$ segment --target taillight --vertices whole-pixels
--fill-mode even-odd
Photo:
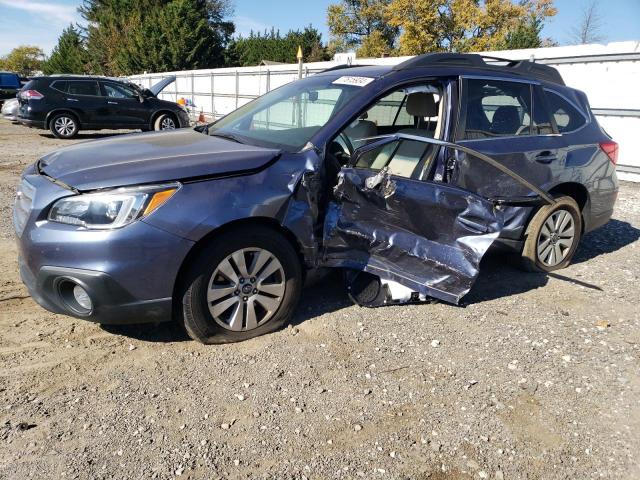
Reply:
[[[41,93],[36,90],[25,90],[20,93],[21,98],[28,100],[30,99],[37,100],[44,98],[45,97]]]
[[[617,163],[618,155],[619,148],[617,143],[613,141],[605,142],[600,143],[600,147],[607,155],[611,161],[614,165]]]

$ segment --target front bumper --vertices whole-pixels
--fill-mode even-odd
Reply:
[[[32,198],[30,207],[21,203],[21,212],[28,210],[26,222],[17,222],[22,228],[17,228],[20,272],[22,279],[35,301],[50,311],[104,324],[123,324],[167,321],[171,319],[173,290],[179,269],[194,243],[139,220],[123,228],[114,230],[90,230],[48,221],[46,217],[50,206],[56,199],[71,195],[69,191],[36,174],[28,174],[24,177],[30,184],[29,194]],[[61,287],[63,281],[85,288],[92,302],[92,310],[83,312],[70,305]]]
[[[61,267],[42,266],[36,277],[26,265],[23,259],[19,257],[20,274],[23,282],[26,286],[30,295],[40,306],[54,313],[62,314],[103,324],[119,324],[156,323],[168,321],[172,318],[172,297],[149,300],[136,300],[109,275],[103,272]],[[81,286],[88,294],[94,304],[92,310],[84,314],[74,310],[73,306],[64,297],[60,289],[61,282],[70,282]]]

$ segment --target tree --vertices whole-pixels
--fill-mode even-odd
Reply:
[[[101,74],[124,75],[146,71],[163,71],[218,67],[223,65],[225,60],[225,49],[234,31],[234,24],[224,19],[232,12],[227,0],[85,0],[79,10],[88,25],[85,30],[91,70]]]
[[[45,62],[42,69],[44,73],[48,75],[58,73],[78,74],[89,73],[87,67],[88,61],[88,57],[85,45],[79,31],[72,24],[63,31],[56,46],[53,50],[50,56]]]
[[[390,24],[386,18],[386,10],[394,0],[342,0],[338,3],[329,5],[327,13],[327,21],[331,37],[332,45],[344,51],[353,48],[364,47],[358,51],[358,55],[369,56],[373,52],[389,53],[393,50],[399,30],[398,26]]]
[[[591,0],[591,2],[584,7],[580,23],[571,30],[571,37],[574,42],[578,44],[598,43],[604,41],[604,37],[601,32],[603,25],[603,19],[601,13],[595,0]]]
[[[320,33],[311,25],[302,30],[290,31],[283,36],[273,28],[269,31],[254,33],[253,30],[247,38],[240,37],[232,41],[228,49],[228,66],[242,66],[257,65],[264,60],[287,63],[295,63],[298,46],[302,47],[304,61],[323,61],[329,59],[326,47],[322,45]]]
[[[387,9],[387,18],[390,24],[401,30],[398,53],[402,55],[413,55],[433,51],[454,51],[459,52],[482,51],[497,49],[514,42],[514,34],[521,41],[526,34],[529,42],[534,29],[538,33],[545,18],[555,15],[556,11],[551,0],[523,0],[516,4],[509,0],[428,0],[393,0]]]
[[[22,76],[29,76],[41,71],[45,56],[42,50],[38,46],[23,45],[15,48],[8,54],[0,59],[0,66],[2,69],[15,72]]]
[[[539,37],[542,29],[542,21],[534,16],[533,16],[525,20],[520,21],[518,25],[512,30],[507,33],[504,44],[499,48],[506,50],[516,49],[539,48],[543,46],[543,40]]]

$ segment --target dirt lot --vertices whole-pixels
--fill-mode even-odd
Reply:
[[[351,305],[334,278],[306,291],[292,327],[240,344],[207,347],[188,340],[176,325],[109,328],[45,312],[28,297],[19,280],[10,215],[14,187],[23,168],[45,152],[71,143],[0,121],[0,478],[286,478],[535,479],[640,478],[640,316],[638,298],[640,275],[640,185],[623,184],[614,221],[585,238],[573,266],[554,275],[524,274],[512,266],[510,257],[493,256],[484,260],[481,277],[461,308],[443,304],[363,309]]]

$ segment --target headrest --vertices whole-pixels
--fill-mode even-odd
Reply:
[[[491,126],[492,132],[500,134],[515,134],[521,125],[520,117],[518,107],[514,106],[503,106],[498,107],[494,113]]]
[[[418,117],[434,117],[438,115],[438,105],[435,101],[433,93],[419,92],[409,94],[406,103],[407,114]]]

